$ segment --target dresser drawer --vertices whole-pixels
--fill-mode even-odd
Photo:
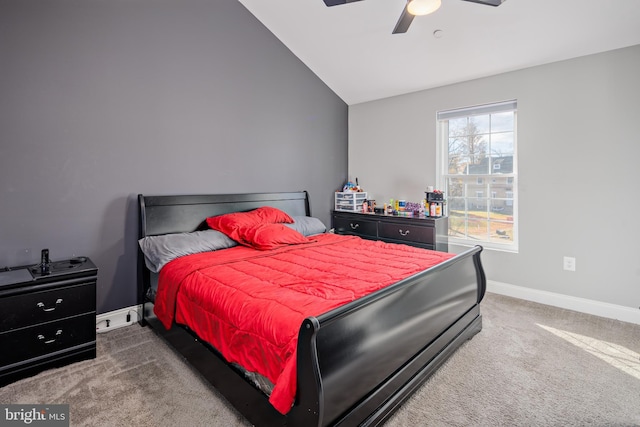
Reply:
[[[94,313],[78,316],[44,324],[34,326],[10,332],[0,333],[0,346],[3,350],[0,354],[0,367],[24,361],[58,351],[95,341],[95,311]]]
[[[76,315],[96,311],[96,305],[95,282],[90,282],[59,288],[16,295],[0,299],[0,332],[5,332],[45,322],[49,322]]]
[[[436,228],[396,223],[380,223],[378,229],[379,238],[390,239],[404,242],[421,243],[419,244],[433,245],[435,242],[435,229]]]
[[[334,217],[333,226],[336,232],[340,234],[353,234],[375,238],[377,237],[377,223],[378,222],[364,219],[356,219],[349,217],[350,218],[336,216]]]

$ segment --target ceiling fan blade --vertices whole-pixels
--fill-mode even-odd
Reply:
[[[472,2],[480,4],[494,6],[498,6],[507,0],[463,0],[465,1]]]
[[[415,16],[409,13],[406,4],[402,13],[392,33],[393,34],[406,33]]]
[[[348,3],[359,1],[363,1],[361,0],[323,0],[326,5],[326,6],[330,7],[331,6],[342,5]]]

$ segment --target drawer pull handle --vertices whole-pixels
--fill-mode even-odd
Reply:
[[[46,337],[44,335],[40,334],[37,336],[38,340],[44,341],[45,344],[50,344],[54,343],[57,339],[62,333],[62,331],[61,329],[56,331],[55,336],[54,338],[47,340],[46,341]]]
[[[359,225],[357,222],[355,225],[352,223],[350,223],[350,225],[351,229],[355,230],[356,229],[360,226]]]
[[[403,236],[407,236],[409,234],[410,230],[407,230],[403,232],[403,230],[401,229],[399,229],[399,233]]]
[[[44,312],[49,312],[54,311],[57,307],[57,305],[62,303],[63,301],[64,300],[60,298],[55,301],[55,305],[54,306],[49,308],[45,308],[45,304],[43,302],[39,302],[37,303],[37,307],[41,308]]]

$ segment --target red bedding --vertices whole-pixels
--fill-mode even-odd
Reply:
[[[266,251],[260,251],[243,246],[186,256],[171,261],[161,270],[154,312],[168,330],[174,321],[186,325],[217,349],[229,361],[266,377],[275,385],[269,400],[280,413],[287,413],[294,401],[296,390],[296,353],[298,332],[302,322],[306,317],[318,315],[417,273],[454,256],[450,254],[375,241],[364,240],[358,237],[326,234],[313,237],[314,242]]]

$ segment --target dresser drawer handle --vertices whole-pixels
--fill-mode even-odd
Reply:
[[[54,343],[57,339],[62,333],[62,332],[61,328],[60,330],[57,330],[55,334],[55,338],[54,338],[47,340],[46,341],[46,337],[44,335],[40,334],[37,336],[38,340],[43,341],[43,339],[45,344],[50,344]]]
[[[402,228],[401,230],[400,228],[399,231],[400,235],[405,236],[407,236],[409,234],[410,230],[407,230],[403,232]]]
[[[351,229],[355,230],[356,229],[360,226],[359,225],[357,222],[355,225],[352,223],[350,223],[350,225]]]
[[[42,309],[45,312],[49,312],[54,311],[57,307],[57,305],[62,303],[63,301],[64,300],[60,298],[55,301],[55,305],[54,306],[49,308],[45,308],[45,304],[43,302],[39,302],[37,303],[37,307]]]

